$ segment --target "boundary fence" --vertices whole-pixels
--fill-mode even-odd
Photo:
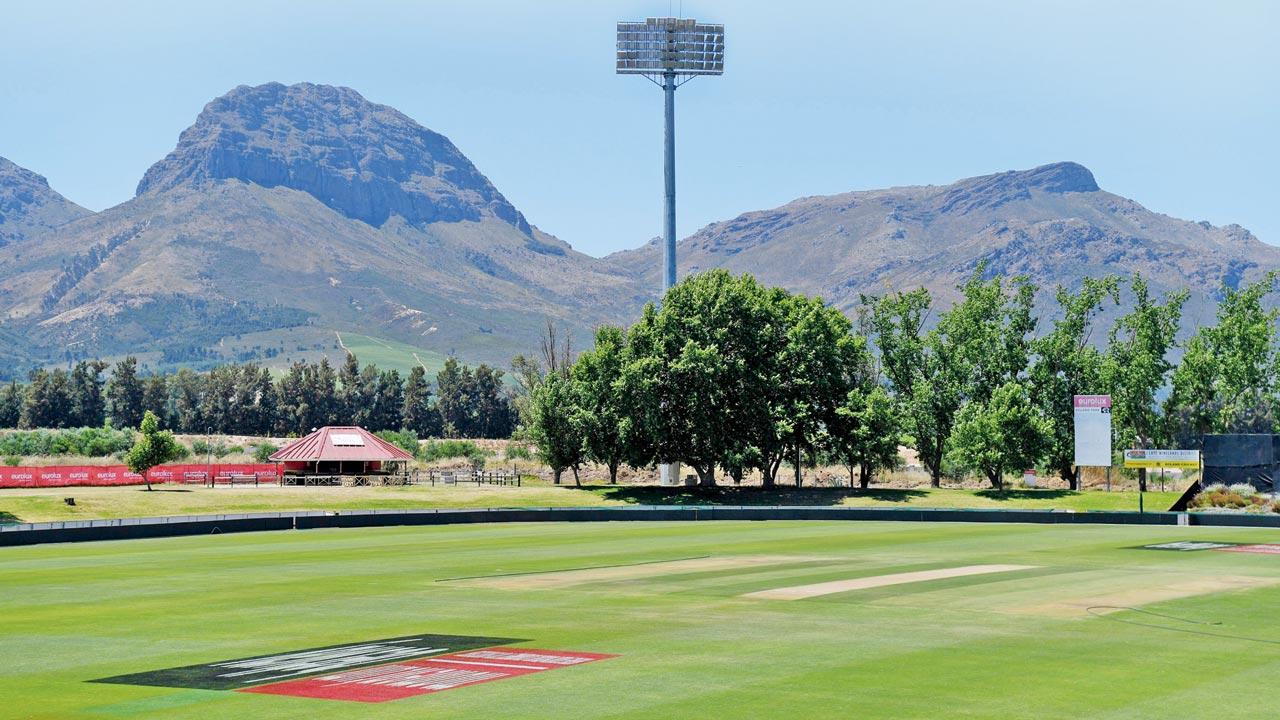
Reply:
[[[0,546],[279,530],[520,522],[555,522],[765,520],[965,522],[1055,524],[1115,524],[1169,526],[1259,527],[1280,529],[1280,516],[1157,512],[1070,512],[1046,510],[971,510],[819,507],[702,506],[626,506],[608,507],[397,510],[372,511],[260,513],[0,525]]]

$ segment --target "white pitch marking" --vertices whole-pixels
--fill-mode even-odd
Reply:
[[[1038,566],[992,564],[956,567],[858,578],[805,585],[777,588],[749,593],[742,596],[763,599],[790,600],[802,599],[843,592],[933,580],[1032,569]]]

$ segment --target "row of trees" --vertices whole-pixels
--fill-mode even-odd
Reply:
[[[396,370],[381,370],[374,365],[362,365],[350,354],[342,366],[335,369],[324,358],[318,363],[296,362],[277,380],[267,368],[252,364],[218,366],[203,374],[184,368],[172,374],[143,374],[133,356],[116,363],[107,377],[108,364],[98,360],[81,361],[69,369],[35,370],[25,385],[14,382],[0,389],[0,427],[43,428],[98,427],[106,423],[118,428],[138,428],[147,410],[155,414],[162,427],[189,433],[212,432],[257,435],[296,435],[324,425],[353,424],[375,431],[409,429],[421,437],[509,437],[515,427],[516,416],[510,391],[503,384],[503,372],[484,365],[473,368],[450,359],[432,381],[421,366],[413,368],[406,379]]]
[[[688,279],[668,292],[660,309],[650,305],[632,329],[600,328],[593,349],[538,376],[521,408],[529,434],[557,475],[588,460],[604,464],[614,477],[620,464],[641,467],[678,460],[696,471],[702,483],[712,484],[717,467],[739,481],[747,470],[759,470],[766,486],[774,484],[783,465],[794,467],[798,485],[801,466],[820,460],[843,463],[866,484],[877,470],[895,463],[899,442],[914,448],[936,487],[944,475],[977,472],[999,487],[1005,474],[1031,467],[1047,467],[1076,489],[1080,470],[1073,465],[1073,394],[1111,394],[1116,447],[1198,446],[1205,432],[1271,432],[1280,402],[1280,342],[1276,329],[1277,314],[1263,302],[1276,286],[1273,274],[1244,289],[1223,288],[1216,321],[1180,344],[1178,337],[1186,291],[1154,298],[1142,277],[1086,279],[1078,289],[1058,289],[1051,323],[1039,333],[1034,304],[1036,288],[1024,278],[987,277],[980,266],[960,289],[960,300],[935,316],[934,298],[924,289],[863,298],[856,322],[818,301],[760,285],[751,278],[714,270]],[[1099,327],[1102,317],[1116,317],[1104,334]]]
[[[849,318],[817,300],[762,286],[749,276],[714,270],[689,279],[667,292],[660,310],[650,305],[629,332],[612,326],[598,329],[593,349],[542,374],[521,407],[527,431],[558,480],[565,469],[575,471],[587,459],[607,466],[613,479],[622,464],[640,467],[678,461],[694,469],[703,484],[714,484],[717,467],[739,483],[747,472],[759,469],[767,486],[774,484],[784,463],[796,467],[797,483],[802,458],[826,454],[860,473],[865,482],[880,468],[894,461],[901,433],[891,399],[879,382],[876,364],[865,338],[853,332]]]

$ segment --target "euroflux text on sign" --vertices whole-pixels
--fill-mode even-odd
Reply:
[[[1112,463],[1111,416],[1112,401],[1110,395],[1074,395],[1074,423],[1075,437],[1074,460],[1076,466],[1110,467]]]

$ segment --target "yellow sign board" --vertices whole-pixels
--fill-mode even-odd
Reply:
[[[1170,469],[1194,470],[1200,468],[1200,458],[1198,450],[1139,449],[1141,450],[1126,450],[1124,454],[1124,464],[1125,468]]]

